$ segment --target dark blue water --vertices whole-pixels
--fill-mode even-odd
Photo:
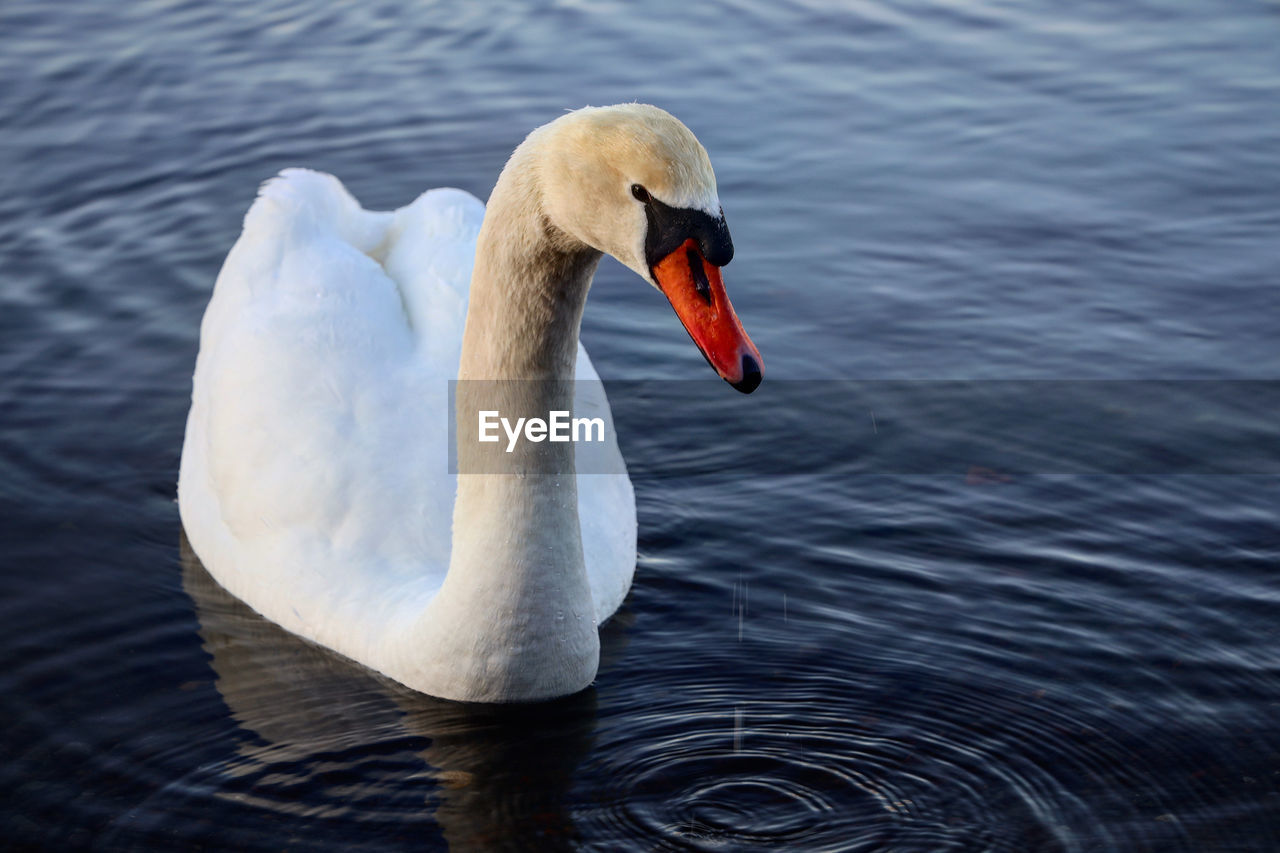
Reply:
[[[1203,459],[1260,460],[1280,439],[1274,407],[1230,381],[1280,379],[1280,7],[1268,2],[1026,2],[553,4],[43,3],[11,0],[0,7],[0,830],[5,845],[111,849],[771,849],[935,851],[1265,851],[1280,849],[1280,484],[1274,467],[1225,475]],[[633,594],[604,632],[605,662],[591,691],[538,708],[474,709],[417,696],[281,632],[220,591],[185,548],[173,497],[200,315],[258,183],[288,165],[331,170],[369,207],[395,208],[430,186],[456,185],[485,197],[506,156],[528,130],[568,108],[627,100],[653,101],[680,116],[710,149],[738,253],[725,275],[737,309],[768,362],[766,385],[749,398],[708,382],[712,417],[682,417],[642,398],[614,402],[623,449],[636,476],[641,555]],[[995,424],[1037,437],[1037,460],[1083,456],[1067,431],[1057,448],[1037,404],[997,419],[976,402],[994,380],[1177,380],[1169,422],[1179,453],[1132,466],[1106,460],[1082,468],[912,454],[932,429],[960,448]],[[582,336],[605,380],[706,379],[707,369],[661,297],[614,262],[605,263],[588,304]],[[880,417],[872,430],[909,430],[912,442],[835,442],[827,465],[812,463],[860,406],[820,397],[845,381],[966,380]],[[1149,413],[1143,392],[1097,410]],[[1059,400],[1033,382],[1027,401]]]

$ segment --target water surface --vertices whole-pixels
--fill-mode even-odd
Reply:
[[[9,3],[0,10],[0,797],[6,841],[57,848],[754,849],[945,851],[1264,851],[1280,848],[1280,537],[1276,473],[1226,473],[1187,462],[1280,445],[1265,399],[1232,392],[1207,429],[1180,430],[1180,456],[1151,465],[970,465],[952,453],[925,464],[888,441],[820,460],[825,441],[848,434],[847,401],[827,408],[811,389],[890,380],[1197,380],[1217,388],[1280,378],[1276,278],[1280,255],[1280,20],[1275,3],[823,2],[309,4],[296,2]],[[200,315],[258,184],[287,165],[334,172],[368,207],[396,208],[431,186],[456,185],[485,198],[508,153],[529,129],[572,107],[629,100],[653,101],[680,116],[710,149],[738,252],[725,280],[770,373],[749,399],[708,381],[708,417],[679,417],[641,396],[615,401],[621,444],[636,477],[641,553],[634,591],[604,633],[605,662],[591,691],[534,709],[474,709],[417,696],[277,629],[219,590],[185,547],[173,497]],[[582,336],[606,382],[705,379],[708,370],[660,296],[614,262],[604,263],[587,307]],[[928,395],[911,428],[977,440],[993,420],[968,393]],[[1039,428],[1038,459],[1081,459],[1078,446]],[[1002,422],[1015,434],[1044,426],[1035,405]],[[1194,394],[1170,422],[1202,423]]]

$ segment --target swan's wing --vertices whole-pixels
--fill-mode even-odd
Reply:
[[[483,203],[465,191],[447,188],[429,190],[411,204],[397,211],[383,262],[388,273],[400,286],[410,324],[422,350],[422,358],[433,365],[433,370],[451,380],[456,377],[466,316],[475,249],[485,210]]]
[[[265,186],[219,276],[202,328],[179,487],[182,517],[192,545],[216,579],[258,610],[293,631],[334,644],[333,624],[378,626],[425,605],[447,570],[453,485],[446,468],[447,409],[431,410],[434,388],[447,386],[448,372],[436,373],[417,357],[416,338],[402,291],[373,257],[388,244],[395,215],[365,212],[331,176],[292,169]],[[351,654],[377,637],[342,644]]]
[[[634,490],[617,444],[610,406],[601,381],[586,351],[580,343],[577,357],[574,417],[600,417],[604,419],[607,444],[602,451],[591,450],[595,469],[619,473],[584,473],[577,477],[580,526],[585,560],[598,622],[602,623],[616,611],[629,590],[635,570],[637,554],[637,522]]]

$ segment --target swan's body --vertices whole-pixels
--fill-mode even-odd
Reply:
[[[192,547],[217,581],[273,621],[426,693],[481,702],[538,699],[576,691],[592,681],[598,661],[597,624],[613,614],[628,590],[635,565],[636,515],[632,486],[625,474],[579,476],[449,473],[449,381],[453,379],[597,379],[576,332],[586,295],[601,249],[642,271],[645,228],[636,242],[634,214],[593,180],[635,181],[583,167],[619,155],[572,149],[636,124],[676,138],[648,144],[667,165],[687,153],[696,168],[701,148],[683,126],[655,108],[632,106],[580,111],[536,131],[513,155],[486,207],[460,190],[432,190],[395,213],[365,212],[332,176],[292,169],[267,184],[245,218],[244,232],[225,262],[203,322],[179,483],[180,512]],[[718,210],[710,167],[674,178],[644,173],[668,201]],[[558,384],[539,401],[610,420],[609,408],[597,383],[579,383],[575,401]],[[621,166],[643,170],[653,150],[623,155]],[[555,448],[572,473],[572,445]],[[625,472],[614,442],[605,450]],[[459,439],[459,471],[468,456]],[[466,431],[459,402],[459,436]]]

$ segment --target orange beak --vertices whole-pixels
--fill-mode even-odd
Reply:
[[[693,341],[716,372],[736,389],[749,394],[758,387],[763,377],[763,363],[759,352],[744,330],[727,296],[719,268],[706,262],[694,239],[688,239],[681,246],[661,260],[651,271]]]

